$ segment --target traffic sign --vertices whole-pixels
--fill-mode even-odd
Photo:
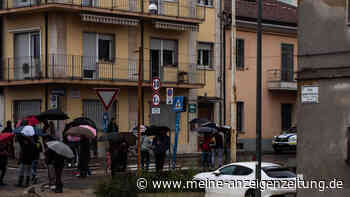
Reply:
[[[182,96],[176,96],[174,97],[173,106],[173,111],[177,112],[181,112],[183,109],[183,103],[184,97]]]
[[[157,108],[152,108],[152,114],[160,114],[160,108],[156,107]]]
[[[154,77],[152,80],[152,90],[158,92],[160,90],[161,86],[160,78],[158,77]]]
[[[167,95],[166,100],[166,104],[171,105],[173,104],[173,95],[174,93],[173,88],[168,88],[166,89]]]
[[[152,99],[152,105],[155,106],[159,106],[160,104],[160,97],[159,93],[155,92],[154,94],[153,92]]]
[[[97,95],[104,106],[106,111],[107,111],[109,107],[110,107],[114,100],[119,94],[120,93],[120,89],[116,88],[98,88],[96,89],[95,90]]]

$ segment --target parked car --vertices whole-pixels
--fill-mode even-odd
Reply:
[[[255,174],[257,162],[236,162],[223,166],[216,170],[212,172],[208,172],[200,173],[194,176],[193,180],[200,181],[210,180],[211,181],[219,180],[224,181],[234,181],[238,182],[251,183],[256,180]],[[272,163],[267,163],[263,162],[262,165],[261,176],[263,181],[270,181],[275,183],[279,182],[280,184],[283,180],[288,181],[296,181],[296,174],[288,169],[286,168],[282,168],[280,165]],[[221,188],[215,187],[210,187],[206,189],[207,196],[219,196],[242,197],[255,197],[254,187],[250,187],[246,185],[239,187],[232,187],[225,184],[225,186]],[[271,187],[267,188],[261,192],[261,197],[281,196],[296,193],[296,188],[279,187],[276,185],[275,187]]]
[[[273,149],[277,152],[280,152],[286,150],[296,150],[297,142],[297,131],[296,127],[292,127],[286,131],[282,132],[282,134],[278,136],[274,136],[274,138],[272,142]]]

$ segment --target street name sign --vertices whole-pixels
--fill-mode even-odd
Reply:
[[[304,86],[302,87],[301,96],[301,100],[302,104],[311,103],[319,103],[319,87],[317,86]]]

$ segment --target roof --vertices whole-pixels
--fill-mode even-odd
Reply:
[[[240,165],[252,168],[253,169],[254,169],[258,162],[256,161],[251,161],[247,162],[239,162],[231,163],[224,166],[235,165]],[[264,167],[269,167],[276,166],[280,167],[280,165],[278,164],[266,162],[262,162],[261,166]]]
[[[275,0],[263,0],[263,22],[269,22],[293,24],[296,25],[298,21],[297,20],[297,8],[291,5]],[[252,0],[236,0],[236,16],[238,19],[242,19],[256,21],[257,15],[257,5],[256,1]],[[224,11],[231,13],[232,4],[232,0],[224,0]]]

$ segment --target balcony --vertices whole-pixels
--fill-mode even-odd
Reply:
[[[179,21],[186,22],[199,23],[205,19],[205,6],[196,5],[196,1],[191,2],[189,1],[160,1],[162,2],[158,7],[157,13],[151,13],[148,9],[149,5],[149,1],[137,0],[2,0],[2,9],[0,10],[0,14],[15,13],[31,13],[37,11],[63,10],[68,11],[78,12],[84,11],[92,13],[108,14],[112,14],[129,17],[142,17],[146,19],[157,19]]]
[[[0,77],[0,86],[37,84],[54,83],[80,84],[107,85],[137,86],[138,76],[138,59],[130,59],[116,58],[106,61],[98,61],[96,57],[78,56],[74,55],[50,54],[46,65],[45,57],[34,57],[30,56],[26,57],[7,58],[1,62],[3,64]],[[205,82],[205,71],[196,69],[192,64],[184,63],[179,63],[176,67],[166,68],[163,69],[161,79],[164,87],[193,88],[200,88],[204,86]],[[151,86],[151,80],[149,65],[149,61],[145,61],[144,66],[144,87]]]
[[[268,71],[268,87],[270,91],[287,91],[296,92],[297,90],[297,81],[295,80],[296,74],[294,71],[282,71],[279,69],[271,69],[269,70]]]

